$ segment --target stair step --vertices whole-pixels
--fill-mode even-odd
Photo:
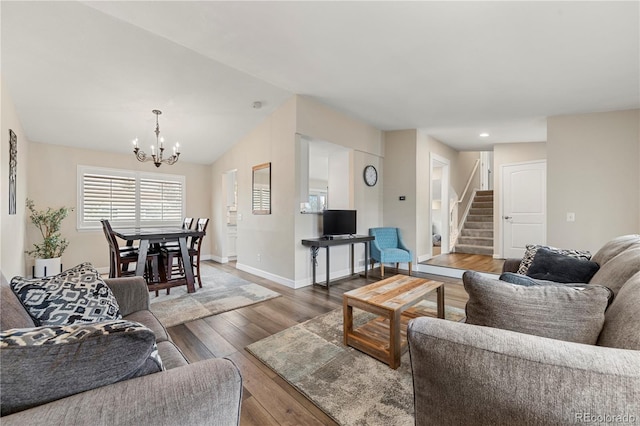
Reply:
[[[461,244],[455,246],[455,252],[458,253],[474,254],[493,255],[493,247],[484,247],[468,245]]]
[[[493,247],[493,238],[471,237],[460,237],[457,242],[462,245],[467,245],[487,247]]]
[[[491,201],[474,201],[471,206],[471,209],[478,208],[489,208],[493,209],[493,202]]]
[[[475,198],[474,196],[474,201],[487,202],[493,202],[494,197],[492,195],[490,196],[478,196],[477,194]]]
[[[461,232],[461,237],[474,237],[489,238],[493,238],[493,229],[472,229],[464,228]]]
[[[467,221],[472,222],[493,222],[493,215],[473,215],[469,214],[467,217]]]
[[[480,222],[472,222],[468,221],[464,223],[464,228],[469,229],[488,229],[493,230],[493,223],[492,221]]]
[[[493,217],[493,208],[476,208],[472,207],[469,211],[469,215],[472,216],[478,215],[485,216],[489,216]]]
[[[493,196],[494,192],[493,190],[480,190],[476,192],[476,195],[484,196],[489,195]]]

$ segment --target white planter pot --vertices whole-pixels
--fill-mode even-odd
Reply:
[[[38,278],[47,276],[51,276],[59,274],[61,269],[61,257],[45,259],[40,259],[36,258],[35,260],[34,277]]]

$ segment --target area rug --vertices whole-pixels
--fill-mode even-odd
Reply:
[[[151,310],[165,327],[170,327],[201,318],[236,309],[280,296],[281,294],[223,271],[211,265],[201,264],[201,274],[203,287],[199,288],[196,284],[196,293],[187,293],[186,286],[175,287],[170,289],[170,294],[166,296],[166,290],[160,290],[158,298],[152,292],[150,296]]]
[[[337,309],[249,345],[246,349],[302,393],[329,416],[342,425],[414,425],[413,389],[409,353],[405,353],[401,359],[401,366],[396,370],[357,350],[343,345],[343,318],[342,309]],[[360,310],[354,310],[354,328],[363,324],[376,316]],[[446,319],[458,321],[464,317],[464,311],[447,306],[445,312]],[[415,306],[435,317],[436,310],[434,302],[425,301]]]

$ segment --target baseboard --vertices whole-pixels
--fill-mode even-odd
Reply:
[[[296,283],[292,280],[258,269],[251,266],[239,263],[236,263],[236,268],[238,269],[269,280],[285,286],[291,288],[296,289]]]
[[[414,269],[420,272],[454,278],[461,279],[463,274],[467,270],[454,268],[432,265],[419,264]],[[490,278],[497,279],[500,275],[489,273],[476,271],[486,278]]]
[[[429,260],[430,259],[435,256],[433,256],[428,254],[424,254],[426,255],[417,256],[419,257],[417,259],[418,263]]]
[[[337,281],[343,279],[348,278],[352,275],[349,267],[348,269],[345,269],[337,271],[331,271],[330,276],[330,281]],[[295,289],[306,287],[312,285],[312,277],[308,277],[295,281]],[[317,272],[316,279],[316,283],[324,286],[326,279],[326,274],[320,274],[318,270],[315,271]],[[364,266],[360,266],[354,267],[354,274],[358,274],[364,271]],[[371,269],[368,267],[369,271]]]
[[[214,255],[204,255],[200,258],[203,260],[212,260],[218,263],[224,264],[229,262],[229,258],[227,257],[222,257]]]

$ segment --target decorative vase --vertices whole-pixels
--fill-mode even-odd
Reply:
[[[34,278],[39,278],[43,277],[56,275],[61,272],[61,256],[56,258],[43,259],[37,258],[35,260],[35,265],[33,274]]]

